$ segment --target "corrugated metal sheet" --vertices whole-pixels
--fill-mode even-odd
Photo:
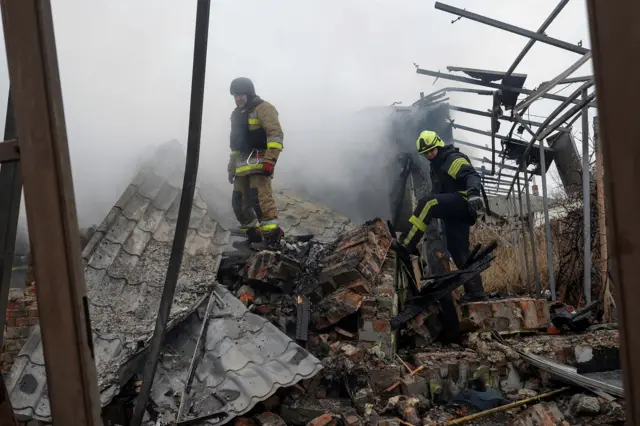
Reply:
[[[89,299],[97,369],[102,402],[107,404],[132,373],[126,371],[128,361],[145,347],[153,332],[165,277],[178,211],[184,164],[184,152],[177,142],[163,145],[142,168],[97,230],[83,251],[85,263],[85,277]],[[216,279],[222,249],[228,240],[230,234],[213,219],[200,195],[196,192],[182,267],[170,318],[170,328],[188,317],[206,297],[207,291]],[[12,406],[20,418],[51,421],[40,332],[37,326],[18,356],[7,378]]]
[[[201,424],[220,425],[251,410],[257,403],[273,395],[279,388],[290,386],[319,372],[322,367],[320,361],[293,341],[272,324],[260,316],[250,313],[240,301],[222,286],[216,285],[216,291],[225,303],[223,307],[215,305],[208,320],[203,348],[198,356],[191,390],[180,421],[208,416],[218,412],[225,412],[225,416],[208,420]],[[188,374],[191,359],[203,321],[198,313],[194,314],[168,334],[164,352],[155,379],[151,397],[158,406],[158,411],[162,413],[161,425],[174,421]]]

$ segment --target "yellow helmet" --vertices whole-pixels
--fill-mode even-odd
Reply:
[[[444,147],[445,144],[435,131],[424,130],[426,131],[422,131],[417,141],[417,149],[419,154],[424,154],[427,152],[432,150],[437,147]]]

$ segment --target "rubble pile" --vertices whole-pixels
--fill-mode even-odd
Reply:
[[[280,251],[241,251],[225,254],[218,277],[251,311],[267,319],[321,360],[323,369],[316,375],[278,393],[277,399],[235,420],[236,424],[279,425],[443,425],[463,416],[528,399],[530,403],[474,421],[476,425],[497,425],[568,424],[578,418],[582,424],[607,424],[591,422],[607,413],[610,419],[623,418],[620,403],[586,393],[582,399],[571,398],[571,392],[559,393],[550,402],[537,398],[562,387],[554,378],[529,364],[520,357],[518,350],[526,350],[578,368],[592,354],[617,346],[617,331],[601,330],[589,334],[548,336],[545,332],[550,322],[547,301],[528,298],[504,299],[469,303],[456,307],[466,334],[463,345],[441,345],[437,340],[442,327],[439,305],[435,303],[396,332],[390,326],[390,319],[397,315],[403,300],[401,282],[407,278],[394,252],[390,250],[392,238],[385,224],[377,218],[358,228],[343,232],[333,243],[320,243],[310,236],[289,239]],[[506,343],[493,340],[488,330],[498,330],[506,336]]]

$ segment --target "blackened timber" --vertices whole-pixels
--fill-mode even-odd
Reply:
[[[154,332],[150,344],[149,352],[143,374],[143,383],[135,406],[131,424],[137,426],[141,426],[153,383],[171,309],[182,261],[195,192],[197,177],[201,136],[206,68],[209,21],[211,0],[198,0],[196,15],[189,122],[186,159],[184,176],[176,226],[166,277]]]
[[[35,268],[36,288],[49,401],[54,425],[101,426],[100,404],[94,355],[80,246],[79,230],[75,202],[52,16],[50,1],[1,1],[4,34],[17,133],[20,146],[26,209],[33,261]]]

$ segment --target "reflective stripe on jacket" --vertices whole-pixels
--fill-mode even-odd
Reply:
[[[232,168],[237,176],[241,176],[249,174],[262,173],[263,167],[263,163],[267,162],[275,165],[283,148],[283,132],[279,120],[278,113],[273,105],[265,101],[260,100],[256,105],[250,108],[246,115],[248,121],[246,138],[242,150],[232,151],[229,166],[230,172]]]

